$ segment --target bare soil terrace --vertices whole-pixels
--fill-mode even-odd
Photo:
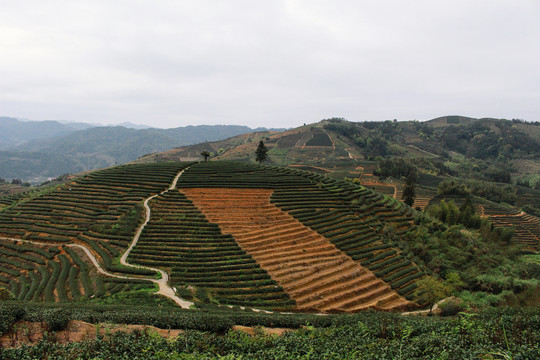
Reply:
[[[288,294],[296,301],[298,310],[328,312],[352,312],[370,308],[385,310],[401,310],[409,307],[411,303],[391,289],[388,285],[337,248],[326,238],[301,223],[292,216],[272,204],[270,200],[273,190],[263,189],[192,188],[181,190],[209,220],[219,225],[223,233],[231,234],[236,240],[240,247],[253,257]]]

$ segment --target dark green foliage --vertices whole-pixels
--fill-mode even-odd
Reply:
[[[464,183],[456,180],[445,180],[438,185],[438,195],[451,195],[470,196],[470,191]]]
[[[402,198],[402,199],[406,205],[413,206],[413,203],[414,205],[416,195],[415,190],[415,180],[413,175],[409,175],[407,178],[406,184],[403,191]]]
[[[441,316],[454,316],[461,312],[465,311],[465,305],[461,302],[457,300],[450,300],[438,305],[441,310]]]
[[[470,196],[466,196],[465,200],[459,208],[455,204],[451,199],[447,204],[443,199],[438,205],[430,205],[427,209],[427,213],[431,216],[449,225],[461,224],[469,228],[479,229],[481,224],[481,219],[479,215],[477,215]]]
[[[32,346],[10,349],[0,349],[0,358],[7,360],[15,360],[35,358],[60,359],[78,358],[85,359],[218,359],[359,359],[450,359],[509,358],[535,360],[540,356],[539,337],[540,317],[538,309],[493,311],[474,315],[465,314],[450,318],[402,317],[396,314],[369,312],[352,315],[329,316],[258,314],[237,312],[205,314],[192,312],[190,317],[178,312],[171,312],[167,315],[161,311],[144,313],[134,310],[112,312],[101,311],[95,310],[73,310],[73,317],[88,322],[98,322],[100,318],[118,322],[151,324],[163,328],[182,328],[188,330],[175,339],[165,339],[150,332],[117,333],[82,342],[65,345],[46,340]],[[228,331],[232,324],[251,326],[261,325],[292,328],[307,327],[279,336],[271,336],[258,333],[252,336],[240,331]],[[30,313],[27,318],[40,318]]]
[[[449,126],[437,133],[436,137],[447,149],[459,152],[465,155],[481,159],[509,159],[520,156],[531,157],[536,157],[540,155],[540,144],[532,137],[511,126],[511,123],[503,121],[478,120],[464,126]],[[489,127],[491,123],[494,127]]]
[[[11,305],[7,306],[3,304],[0,304],[0,336],[7,332],[15,322],[24,318],[26,314],[26,310],[22,306],[18,305]]]
[[[431,220],[424,218],[416,229],[406,234],[407,240],[403,245],[433,272],[445,278],[448,273],[455,272],[465,283],[465,289],[480,291],[486,291],[497,294],[505,290],[520,292],[525,291],[531,287],[537,286],[535,281],[531,280],[531,275],[524,271],[518,259],[521,252],[519,248],[511,244],[511,229],[493,228],[490,222],[483,220],[478,230],[467,230],[461,225],[455,225],[448,227],[442,227],[438,221]]]
[[[320,133],[316,132],[318,133],[314,133],[312,138],[307,142],[306,142],[305,146],[333,146],[333,143],[328,134],[324,133]]]
[[[267,151],[268,151],[262,140],[261,140],[256,150],[256,161],[260,163],[261,163],[267,159]]]
[[[206,151],[202,151],[201,154],[201,155],[204,159],[204,161],[207,161],[209,156],[210,156],[210,152],[205,150]]]
[[[505,202],[503,203],[514,204],[517,198],[516,190],[513,186],[483,182],[472,180],[465,181],[463,182],[455,180],[445,180],[438,185],[438,195],[453,195],[466,196],[475,195],[498,203]]]
[[[71,318],[69,311],[61,308],[53,308],[49,309],[46,309],[43,314],[43,321],[45,321],[50,331],[54,331],[54,332],[62,330],[66,327],[69,322]]]
[[[414,183],[418,177],[418,170],[415,165],[404,159],[398,158],[387,158],[381,160],[378,164],[378,168],[374,171],[374,175],[382,177],[393,177],[397,179],[404,177],[408,179],[409,177]]]

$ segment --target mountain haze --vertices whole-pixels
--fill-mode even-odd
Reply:
[[[17,178],[25,181],[38,182],[66,173],[73,173],[92,169],[101,168],[134,160],[143,155],[167,150],[178,146],[222,139],[253,131],[248,126],[232,125],[204,125],[180,127],[171,129],[136,129],[119,126],[89,127],[83,130],[76,130],[67,125],[56,122],[48,122],[44,125],[39,122],[24,122],[11,119],[1,124],[7,129],[5,139],[14,139],[0,151],[0,178]],[[33,126],[39,129],[34,131]]]
[[[78,130],[82,130],[92,127],[93,125],[81,123],[61,123],[57,121],[21,121],[17,119],[8,117],[0,117],[0,150],[8,149],[21,144],[38,139],[46,139],[69,134]]]

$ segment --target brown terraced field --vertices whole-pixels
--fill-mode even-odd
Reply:
[[[273,190],[265,189],[201,188],[186,188],[181,190],[210,221],[218,224],[222,232],[233,236],[241,248],[249,254],[296,302],[298,310],[312,310],[328,312],[339,311],[357,311],[371,307],[388,310],[405,308],[412,304],[396,292],[386,283],[378,278],[369,270],[338,249],[328,239],[301,223],[293,217],[270,202]]]

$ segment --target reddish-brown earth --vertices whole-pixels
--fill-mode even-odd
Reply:
[[[92,324],[77,320],[69,321],[68,326],[63,330],[53,333],[49,332],[46,323],[36,322],[20,321],[13,326],[12,330],[0,337],[0,343],[2,347],[15,347],[24,344],[28,345],[37,343],[46,333],[51,335],[56,342],[63,344],[70,342],[77,342],[89,339],[95,339],[98,335],[107,336],[118,331],[127,332],[132,332],[136,330],[143,331],[153,331],[164,337],[170,338],[174,338],[184,331],[180,330],[170,329],[166,330],[157,328],[152,326],[142,325],[104,324]]]
[[[292,216],[272,204],[269,200],[273,190],[263,189],[235,189],[223,188],[217,189],[182,189],[186,195],[209,220],[219,225],[223,233],[231,234],[242,248],[255,259],[286,292],[297,302],[297,310],[329,312],[343,311],[350,312],[371,308],[390,310],[407,308],[411,303],[391,289],[388,285],[337,248],[326,238],[301,223]]]
[[[177,329],[161,329],[153,326],[143,325],[108,324],[93,324],[76,320],[70,321],[65,330],[62,330],[52,334],[44,323],[38,322],[18,321],[11,330],[0,337],[0,346],[5,348],[36,344],[43,338],[46,333],[56,342],[63,344],[95,339],[98,335],[106,337],[116,332],[132,332],[136,331],[145,332],[154,332],[165,338],[173,339],[185,331]],[[282,328],[253,327],[234,325],[231,330],[245,332],[250,335],[261,334],[282,336],[286,331],[294,331],[294,329]]]

